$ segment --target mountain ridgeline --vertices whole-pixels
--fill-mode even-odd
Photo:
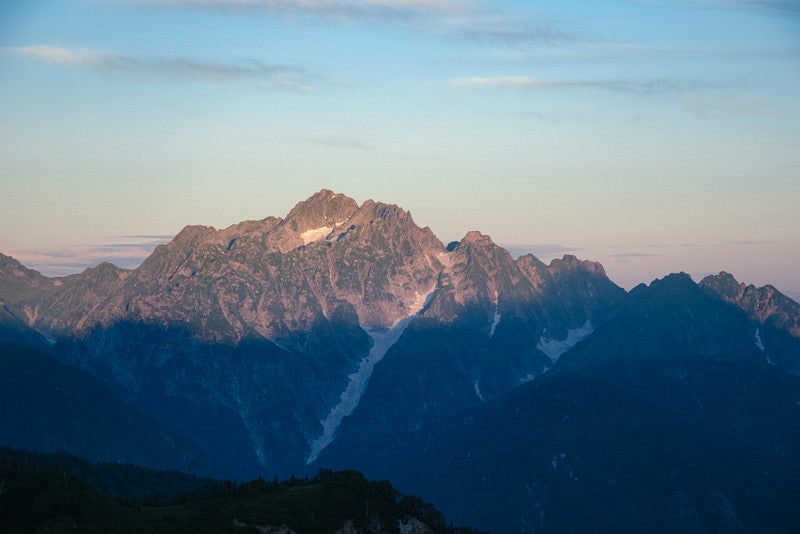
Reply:
[[[577,530],[589,523],[604,529],[692,530],[693,526],[715,530],[781,529],[800,522],[800,438],[800,306],[771,287],[745,286],[724,272],[696,283],[681,273],[626,292],[607,278],[601,265],[568,256],[545,265],[531,254],[515,258],[478,231],[446,246],[399,207],[369,200],[361,204],[325,189],[298,205],[283,219],[272,217],[220,229],[190,225],[131,271],[105,263],[76,275],[49,279],[6,256],[0,256],[0,350],[5,378],[18,389],[7,389],[4,444],[39,451],[70,451],[96,461],[122,461],[235,479],[317,472],[317,468],[356,469],[437,503],[456,521],[498,532]],[[136,433],[103,410],[138,422]],[[103,446],[88,447],[76,437],[82,433]]]

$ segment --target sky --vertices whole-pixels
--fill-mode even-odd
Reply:
[[[295,204],[325,187],[363,201],[370,198],[400,205],[447,243],[476,228],[516,254],[532,252],[545,261],[567,254],[602,262],[610,278],[626,289],[681,270],[698,279],[724,269],[746,283],[771,284],[798,300],[800,293],[800,0],[640,0],[587,2],[442,0],[105,0],[3,1],[0,11],[0,250],[49,275],[72,273],[105,260],[133,268],[153,249],[190,223],[224,227],[244,220],[285,215]]]

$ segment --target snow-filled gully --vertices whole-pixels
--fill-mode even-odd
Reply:
[[[594,329],[589,319],[582,327],[575,329],[569,329],[567,336],[564,340],[559,341],[554,339],[548,340],[541,338],[536,347],[549,357],[553,362],[557,361],[559,357],[573,347],[579,342],[593,333]]]
[[[425,294],[418,294],[414,303],[410,306],[409,315],[397,321],[388,330],[368,328],[363,328],[373,340],[373,345],[365,358],[361,361],[358,369],[348,377],[347,386],[340,396],[339,402],[335,405],[321,423],[323,431],[319,437],[309,443],[311,450],[305,464],[310,464],[315,461],[320,453],[335,439],[336,433],[343,419],[351,414],[359,404],[361,398],[366,390],[375,366],[380,362],[388,351],[398,340],[412,319],[418,315],[427,305],[435,293],[435,287]]]

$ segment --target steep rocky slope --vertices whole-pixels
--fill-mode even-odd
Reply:
[[[417,227],[410,213],[394,205],[368,200],[359,206],[353,199],[324,189],[294,207],[286,217],[243,222],[221,230],[200,226],[185,227],[170,243],[157,247],[139,268],[127,272],[106,263],[78,275],[48,279],[6,257],[0,268],[0,300],[22,324],[54,342],[53,354],[63,362],[85,369],[114,387],[123,398],[228,463],[225,468],[243,478],[260,469],[287,474],[315,457],[339,437],[339,426],[364,402],[368,411],[384,411],[386,401],[372,401],[371,381],[405,399],[403,376],[413,371],[425,376],[432,364],[446,384],[421,393],[439,408],[424,415],[430,426],[453,410],[483,402],[543,373],[576,339],[575,332],[586,334],[609,314],[624,295],[596,264],[567,257],[546,266],[530,255],[516,260],[479,232],[469,232],[461,241],[445,247],[428,228]],[[403,417],[417,425],[426,402],[409,407]],[[376,442],[387,443],[396,431],[373,427]],[[424,425],[408,445],[413,448],[427,436]],[[413,356],[423,350],[439,358]]]
[[[439,440],[402,463],[388,466],[384,473],[402,488],[418,488],[424,497],[433,500],[457,520],[499,532],[578,532],[587,530],[660,532],[749,531],[790,532],[800,519],[798,510],[800,463],[800,379],[767,362],[752,338],[753,329],[744,311],[706,293],[687,276],[679,273],[635,289],[617,311],[587,339],[562,356],[549,373],[501,396],[450,425]]]
[[[796,375],[800,375],[800,305],[780,292],[773,286],[769,285],[759,288],[739,282],[730,274],[723,271],[717,275],[705,277],[700,283],[700,287],[709,294],[741,308],[746,313],[752,324],[754,343],[766,361]]]

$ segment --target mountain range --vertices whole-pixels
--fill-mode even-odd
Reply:
[[[0,254],[0,353],[6,382],[3,444],[40,451],[66,450],[99,461],[126,461],[236,479],[315,472],[318,468],[357,469],[432,501],[457,522],[497,532],[583,531],[590,524],[601,530],[788,530],[800,517],[800,306],[773,287],[746,286],[724,272],[696,283],[686,274],[674,274],[627,292],[610,281],[600,264],[567,256],[545,264],[530,254],[516,258],[480,232],[469,232],[462,240],[445,245],[398,206],[368,200],[362,204],[324,189],[296,206],[286,217],[243,222],[224,229],[189,225],[132,271],[105,263],[76,275],[49,279]]]

